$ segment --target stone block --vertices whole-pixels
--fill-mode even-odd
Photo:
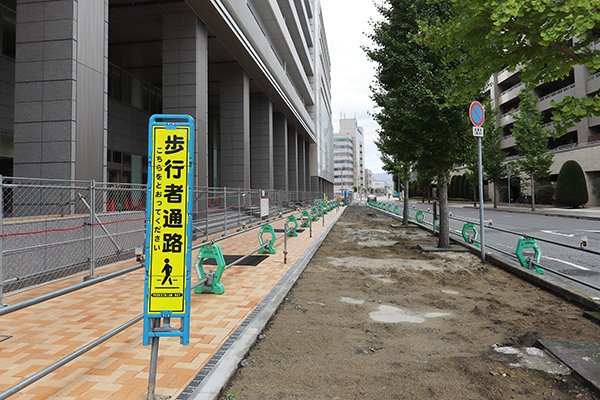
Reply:
[[[74,52],[75,42],[71,39],[66,40],[55,40],[44,42],[44,60],[48,61],[51,60],[70,60],[74,58]]]
[[[49,81],[43,82],[43,98],[45,101],[54,100],[70,100],[75,99],[75,86],[73,80],[62,80],[58,81]]]
[[[15,103],[15,123],[28,122],[40,122],[42,119],[42,102],[28,102],[26,103]]]

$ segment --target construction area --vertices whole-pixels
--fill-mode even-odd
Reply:
[[[599,351],[578,353],[577,344],[585,343],[588,351],[600,334],[600,326],[583,312],[589,311],[498,266],[486,263],[467,251],[424,252],[421,247],[438,242],[431,232],[418,226],[400,227],[398,219],[365,205],[333,206],[318,216],[308,207],[311,223],[302,227],[308,218],[299,211],[282,209],[267,220],[252,221],[217,237],[227,265],[220,280],[224,293],[192,293],[189,345],[183,346],[177,338],[160,338],[155,390],[157,399],[451,399],[593,399],[597,395],[593,365],[600,364]],[[0,399],[146,399],[150,372],[150,346],[142,346],[141,312],[143,308],[144,271],[134,259],[103,266],[97,273],[101,277],[117,272],[119,276],[55,297],[49,296],[83,282],[81,276],[60,279],[5,294],[0,316]],[[276,237],[265,245],[258,228],[270,224]],[[568,344],[580,365],[560,358]],[[297,236],[285,235],[290,232],[290,215],[298,216]],[[23,308],[16,307],[44,295],[52,297]],[[130,324],[101,343],[94,342],[125,324]],[[40,372],[63,359],[65,363],[40,377]],[[69,361],[64,358],[89,345],[85,352]],[[37,378],[18,390],[11,389],[33,377]],[[272,244],[275,252],[256,252]],[[193,273],[192,285],[200,279]]]

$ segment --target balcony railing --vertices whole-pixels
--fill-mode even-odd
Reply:
[[[570,86],[565,87],[539,98],[538,101],[539,102],[545,101],[546,100],[559,94],[575,88],[575,84],[568,85]]]
[[[525,83],[521,82],[517,84],[504,91],[500,93],[500,96],[502,96],[510,92],[523,86],[524,84]]]

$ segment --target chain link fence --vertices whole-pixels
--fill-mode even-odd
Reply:
[[[0,177],[0,207],[2,211],[0,222],[0,306],[4,294],[77,274],[83,274],[87,277],[95,277],[96,269],[134,258],[136,249],[143,249],[146,235],[145,226],[147,198],[146,185],[112,183],[89,181],[66,181]],[[274,216],[312,205],[312,200],[323,194],[312,192],[298,192],[251,189],[200,187],[194,189],[193,216],[193,240],[206,240],[217,235],[237,230]]]

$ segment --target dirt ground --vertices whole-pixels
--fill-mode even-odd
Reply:
[[[366,207],[348,207],[310,263],[229,384],[222,392],[221,399],[443,399],[451,400],[478,399],[594,399],[592,395],[571,376],[567,368],[557,363],[534,346],[537,339],[597,340],[600,336],[600,326],[584,317],[581,309],[467,253],[423,253],[415,246],[422,243],[437,243],[437,239],[416,227],[392,228],[394,220]]]

